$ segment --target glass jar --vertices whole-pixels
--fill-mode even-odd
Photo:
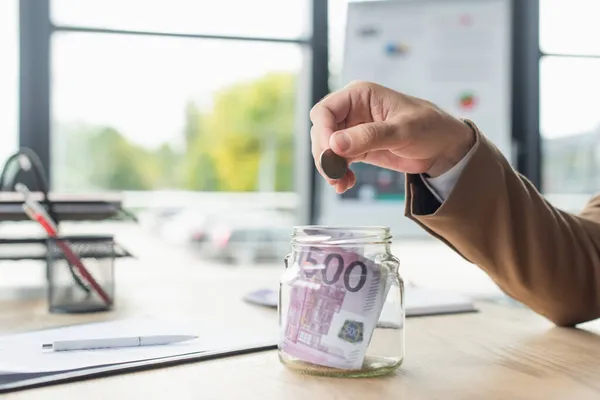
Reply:
[[[399,273],[399,260],[390,253],[391,235],[388,227],[350,227],[300,226],[293,229],[291,253],[285,258],[286,269],[280,280],[279,301],[278,305],[280,336],[278,353],[280,361],[289,368],[306,374],[328,376],[353,377],[366,377],[386,374],[394,371],[402,364],[404,357],[404,285]]]

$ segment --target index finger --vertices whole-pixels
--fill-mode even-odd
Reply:
[[[312,139],[318,143],[321,150],[329,148],[329,141],[332,134],[344,126],[343,122],[348,115],[351,105],[350,96],[346,89],[342,91],[331,93],[314,106],[311,110],[310,117],[313,124]]]
[[[311,131],[312,140],[316,142],[318,146],[322,150],[328,147],[329,139],[331,135],[335,132],[337,125],[335,121],[335,117],[331,111],[320,103],[316,104],[310,112],[310,117],[313,124]]]
[[[337,126],[346,119],[349,113],[351,105],[350,93],[347,88],[334,93],[331,93],[313,107],[310,112],[310,117],[313,124],[321,129],[329,130],[333,132],[337,130]]]

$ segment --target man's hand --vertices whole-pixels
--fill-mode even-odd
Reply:
[[[433,177],[441,175],[463,158],[475,142],[475,134],[468,125],[444,112],[429,102],[400,93],[376,84],[363,82],[354,82],[343,89],[329,95],[312,108],[310,115],[313,126],[311,130],[312,151],[316,166],[321,174],[339,193],[343,193],[354,185],[357,179],[350,169],[340,180],[332,180],[326,177],[319,164],[319,157],[323,150],[330,148],[337,154],[347,159],[349,163],[362,162],[397,171],[409,173],[426,173]]]

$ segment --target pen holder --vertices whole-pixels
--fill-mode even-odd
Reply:
[[[49,311],[55,313],[87,313],[112,310],[114,303],[114,290],[115,282],[114,275],[115,243],[112,236],[78,236],[72,237],[48,238],[47,243],[48,297]]]

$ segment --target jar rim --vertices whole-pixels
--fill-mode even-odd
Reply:
[[[392,238],[389,227],[383,226],[353,226],[331,225],[300,225],[293,227],[292,242],[299,245],[313,245],[317,244],[321,246],[341,246],[375,244],[381,244],[390,243]]]
[[[341,225],[295,225],[293,227],[294,231],[301,230],[315,229],[336,231],[339,230],[364,231],[377,231],[377,230],[386,232],[391,230],[388,226],[378,225]]]

